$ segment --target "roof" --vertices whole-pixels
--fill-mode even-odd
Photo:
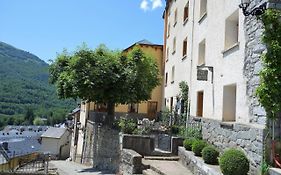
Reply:
[[[145,39],[144,39],[142,40],[141,40],[133,44],[132,45],[125,49],[123,50],[125,51],[135,46],[136,45],[146,45],[150,46],[163,47],[163,45],[155,44]]]
[[[80,112],[81,108],[80,110],[80,107],[78,107],[73,110],[72,111],[69,115],[73,115],[79,112]]]
[[[66,128],[57,128],[54,127],[50,128],[40,136],[43,138],[56,138],[58,139],[62,137],[63,135],[67,130]]]

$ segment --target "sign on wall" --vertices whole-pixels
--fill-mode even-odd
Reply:
[[[208,81],[208,70],[197,69],[197,80],[200,81]]]

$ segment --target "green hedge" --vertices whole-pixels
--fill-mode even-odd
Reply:
[[[221,170],[224,175],[247,175],[249,171],[250,165],[249,166],[249,161],[246,156],[242,151],[235,149],[230,149],[226,151],[225,151],[221,157],[219,159],[219,163]]]
[[[213,146],[209,145],[210,146],[206,146],[202,151],[202,156],[205,163],[210,164],[217,164],[218,162],[219,153],[217,149]]]
[[[192,151],[194,152],[195,156],[202,156],[202,152],[203,148],[207,146],[207,143],[205,141],[201,140],[197,140],[193,142],[192,147]]]

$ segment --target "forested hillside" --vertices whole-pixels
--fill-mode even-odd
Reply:
[[[0,116],[3,120],[3,116],[25,116],[27,109],[32,109],[37,117],[46,117],[44,118],[55,116],[60,117],[70,110],[75,107],[75,102],[70,100],[65,101],[59,100],[56,94],[54,87],[48,83],[48,64],[41,60],[36,56],[32,54],[14,47],[5,43],[0,42],[0,110]]]

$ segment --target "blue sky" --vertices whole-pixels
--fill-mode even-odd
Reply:
[[[123,49],[136,42],[143,39],[147,39],[154,43],[159,44],[163,43],[163,22],[162,15],[164,7],[164,0],[5,0],[0,0],[0,40],[16,47],[33,53],[45,61],[56,58],[56,53],[60,53],[65,48],[72,52],[85,41],[90,48],[94,48],[101,43],[105,44],[112,49]]]

